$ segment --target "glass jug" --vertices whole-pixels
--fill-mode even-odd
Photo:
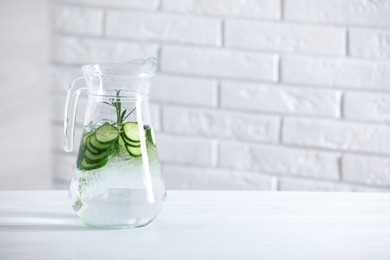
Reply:
[[[133,60],[118,64],[98,64],[82,66],[83,77],[74,80],[68,91],[66,100],[64,124],[65,144],[64,149],[68,152],[73,151],[74,128],[78,99],[81,92],[86,90],[88,97],[84,126],[77,161],[70,188],[70,192],[73,208],[84,222],[90,226],[113,228],[138,227],[146,225],[152,221],[159,213],[166,195],[165,186],[158,157],[154,132],[149,113],[149,99],[150,79],[154,76],[157,65],[157,58],[150,58],[146,60]]]

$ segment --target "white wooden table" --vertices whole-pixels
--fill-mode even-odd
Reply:
[[[0,192],[0,260],[21,259],[158,259],[218,259],[324,259],[328,260],[343,259],[354,260],[367,259],[374,260],[390,260],[390,194],[350,193],[247,192],[211,191],[170,191],[162,213],[152,224],[143,228],[119,230],[105,230],[93,229],[82,224],[72,210],[65,191],[28,191],[24,192]]]

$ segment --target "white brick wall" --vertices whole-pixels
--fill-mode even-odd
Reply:
[[[385,93],[381,92],[375,93],[365,92],[349,92],[345,93],[344,106],[344,114],[345,118],[353,120],[359,120],[368,122],[370,121],[375,122],[379,122],[390,123],[390,93]]]
[[[154,10],[158,8],[159,4],[159,0],[51,0],[52,3],[64,3],[72,5],[78,5],[88,7],[95,7],[116,8],[129,8],[137,10]]]
[[[363,29],[351,29],[349,32],[350,51],[350,55],[354,57],[386,59],[390,59],[390,30],[374,29]]]
[[[187,43],[211,45],[217,45],[220,41],[220,37],[219,33],[220,29],[220,20],[215,18],[193,17],[188,17],[180,15],[170,14],[144,12],[114,11],[108,11],[106,19],[106,33],[107,37],[128,39],[135,40],[151,40],[169,42]]]
[[[84,38],[72,36],[64,36],[54,35],[52,41],[53,46],[52,51],[52,61],[56,63],[63,64],[78,65],[88,63],[96,63],[102,60],[109,62],[118,62],[124,59],[128,59],[147,56],[150,55],[157,55],[158,45],[153,43],[139,43],[93,38]]]
[[[390,159],[387,157],[378,157],[358,155],[344,155],[342,161],[343,168],[342,170],[346,173],[342,176],[344,180],[356,183],[363,184],[379,186],[383,186],[385,187],[390,185]]]
[[[226,46],[247,49],[254,49],[259,50],[292,53],[306,53],[313,54],[336,55],[336,56],[345,54],[345,44],[346,38],[345,29],[328,26],[320,26],[297,24],[278,23],[270,22],[263,22],[243,20],[227,20],[225,23],[225,42]]]
[[[170,182],[171,189],[200,189],[223,190],[229,189],[238,190],[271,190],[276,189],[272,186],[273,180],[271,176],[264,174],[260,174],[257,172],[248,172],[240,170],[231,170],[211,168],[205,168],[180,166],[168,164],[166,164],[163,168],[164,175]]]
[[[180,73],[187,75],[195,75],[207,77],[214,77],[218,78],[222,77],[273,81],[277,81],[278,75],[277,66],[278,64],[277,55],[258,53],[254,52],[230,50],[226,49],[190,47],[166,45],[162,50],[161,57],[161,72]]]
[[[281,64],[281,79],[283,82],[308,85],[321,86],[325,86],[337,88],[360,88],[381,89],[390,90],[390,64],[388,61],[364,60],[346,58],[342,59],[333,58],[301,57],[295,56],[293,57],[283,57]]]
[[[157,102],[167,104],[174,104],[189,105],[209,107],[216,107],[218,100],[218,85],[216,80],[184,77],[160,75],[160,74],[153,79],[153,90],[151,93],[151,99]]]
[[[56,5],[52,7],[51,17],[53,22],[52,27],[54,31],[60,31],[65,33],[95,36],[101,35],[103,31],[103,26],[102,21],[104,12],[100,9],[89,9],[71,6],[63,5]]]
[[[244,113],[230,112],[214,110],[176,107],[169,106],[165,106],[163,110],[163,128],[166,132],[178,134],[211,137],[223,139],[234,139],[250,141],[258,141],[274,143],[278,142],[280,122],[280,118],[276,116],[246,114]]]
[[[220,149],[219,164],[223,167],[243,170],[265,172],[271,173],[275,175],[289,175],[304,176],[312,178],[325,179],[339,179],[339,154],[328,152],[311,151],[306,149],[264,145],[252,145],[241,143],[221,142]]]
[[[221,87],[221,107],[226,108],[262,112],[271,112],[281,114],[311,115],[329,117],[339,117],[340,113],[341,91],[336,90],[320,89],[314,88],[296,87],[278,84],[279,85],[257,83],[227,82],[223,81]]]
[[[183,14],[189,13],[191,14],[212,15],[230,17],[247,17],[254,18],[277,19],[280,17],[281,10],[280,1],[272,0],[249,0],[245,1],[229,0],[184,0],[186,1],[178,0],[162,0],[162,7],[163,11],[171,11]]]
[[[390,2],[387,0],[376,0],[374,1],[364,0],[285,0],[284,11],[285,19],[288,21],[316,22],[334,24],[360,26],[389,26],[390,22]]]
[[[390,100],[390,0],[369,1],[365,0],[175,0],[51,0],[52,56],[52,92],[56,101],[52,119],[54,132],[60,133],[62,117],[62,100],[68,83],[79,74],[79,64],[95,62],[112,62],[142,57],[158,56],[161,62],[158,74],[155,78],[151,96],[153,121],[157,130],[157,141],[168,188],[211,189],[309,190],[350,191],[386,191],[390,189]],[[56,134],[53,141],[54,159],[60,165],[68,165],[76,154],[64,155]],[[55,176],[57,187],[65,187],[68,181],[63,170]]]
[[[282,142],[295,145],[330,149],[347,151],[385,154],[390,154],[390,126],[387,126],[372,124],[345,122],[329,120],[285,118],[283,126]]]
[[[159,157],[162,162],[182,164],[182,165],[203,166],[213,166],[215,160],[214,156],[216,147],[214,141],[201,138],[195,138],[181,137],[174,135],[158,135],[158,141]]]

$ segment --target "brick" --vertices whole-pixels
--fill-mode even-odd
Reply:
[[[165,106],[163,110],[163,129],[168,132],[178,134],[187,134],[220,138],[227,138],[251,141],[259,141],[275,143],[278,141],[280,122],[280,118],[276,116],[256,115],[201,109]]]
[[[149,40],[185,43],[204,44],[216,46],[220,41],[220,23],[219,19],[202,17],[191,17],[173,14],[133,12],[123,11],[107,11],[106,36],[111,37],[141,40]]]
[[[342,161],[342,180],[347,181],[358,183],[375,186],[390,187],[390,159],[386,157],[380,157],[357,155],[344,155]]]
[[[279,185],[278,190],[283,191],[326,191],[349,192],[389,192],[389,190],[378,188],[363,186],[349,184],[337,182],[324,181],[320,180],[310,180],[298,178],[283,178],[285,177],[279,179]]]
[[[349,29],[349,47],[350,55],[355,57],[372,58],[377,58],[390,59],[390,30],[385,30],[363,29]]]
[[[359,123],[346,122],[327,120],[306,119],[290,118],[285,118],[283,125],[283,142],[289,144],[308,146],[325,148],[349,151],[366,152],[389,154],[390,152],[390,126]]]
[[[283,85],[278,85],[235,82],[222,82],[221,91],[221,107],[253,111],[259,111],[304,115],[314,115],[332,117],[340,117],[340,112],[341,92],[337,90],[329,90],[310,88],[294,87]]]
[[[363,0],[319,0],[315,1],[309,0],[285,0],[284,13],[284,19],[292,21],[319,22],[339,24],[390,26],[390,2],[386,0],[369,1]]]
[[[151,93],[151,100],[164,103],[171,104],[196,105],[200,106],[211,107],[216,106],[217,96],[217,81],[213,80],[186,77],[168,76],[159,74],[153,79]]]
[[[390,123],[390,94],[386,93],[357,92],[346,92],[344,100],[344,117],[350,119],[362,120],[367,121],[376,121],[381,122]]]
[[[157,136],[157,146],[160,160],[165,163],[176,163],[184,165],[205,166],[211,166],[213,163],[213,155],[215,146],[213,141],[199,138],[190,138],[177,136],[173,136],[161,134]]]
[[[338,180],[339,176],[339,171],[338,167],[339,155],[335,153],[310,150],[304,149],[265,145],[248,145],[241,143],[225,142],[220,144],[220,154],[219,161],[221,166],[232,169],[270,173],[275,174],[297,176],[304,176],[314,178]]]
[[[69,4],[74,4],[90,6],[114,7],[122,7],[134,9],[139,10],[137,9],[144,10],[155,10],[158,8],[159,4],[159,0],[130,0],[132,1],[126,0],[49,0],[54,3],[59,2]]]
[[[225,23],[225,45],[231,47],[248,48],[269,51],[316,54],[335,55],[344,55],[346,47],[346,30],[343,28],[324,26],[305,25],[281,23],[276,23],[240,20],[227,20]]]
[[[276,81],[278,77],[277,68],[278,61],[276,55],[241,51],[238,51],[223,49],[199,48],[193,47],[169,46],[164,46],[162,50],[162,59],[161,68],[163,72],[172,72],[181,73],[189,75],[214,76],[217,77],[257,79],[271,81]]]
[[[50,10],[51,18],[51,27],[54,32],[89,35],[98,36],[102,34],[103,27],[102,29],[103,10],[97,9],[92,9],[76,7],[61,5],[53,5]]]
[[[245,1],[225,0],[215,0],[211,1],[205,0],[163,0],[162,6],[163,10],[184,13],[189,13],[213,15],[233,17],[231,16],[246,17],[257,18],[276,19],[280,18],[280,1],[270,0],[249,0]]]
[[[157,55],[157,44],[133,43],[100,39],[79,38],[66,36],[53,36],[52,43],[52,54],[51,56],[53,61],[58,63],[73,64],[98,63],[107,62],[122,62],[131,59],[140,58],[144,58]]]
[[[373,89],[389,89],[390,83],[390,62],[380,61],[369,61],[346,59],[316,58],[302,57],[283,57],[281,67],[281,78],[282,82],[290,83],[309,84],[334,87],[349,87]]]
[[[271,190],[271,181],[272,177],[262,174],[250,172],[205,168],[180,166],[167,164],[163,166],[164,177],[167,188],[168,189],[216,190]]]

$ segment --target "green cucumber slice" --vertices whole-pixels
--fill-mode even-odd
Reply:
[[[108,157],[105,157],[101,160],[94,160],[90,159],[85,156],[83,159],[84,161],[90,164],[98,164],[105,160],[106,159],[108,159]]]
[[[103,144],[111,143],[112,142],[118,139],[119,133],[118,129],[114,126],[109,124],[104,124],[96,129],[95,134],[97,141],[98,141]]]
[[[83,145],[85,146],[87,145],[87,141],[88,137],[89,137],[94,134],[93,131],[89,131],[91,132],[84,133],[82,140]]]
[[[77,158],[76,165],[78,169],[80,169],[82,160],[84,159],[84,151],[86,150],[85,146],[81,145],[80,144],[79,152]]]
[[[129,154],[134,157],[138,157],[142,155],[141,148],[139,147],[134,147],[127,145],[126,144],[126,148]]]
[[[140,140],[138,125],[138,123],[136,122],[128,122],[123,125],[123,133],[128,140],[135,142],[139,142]]]
[[[99,154],[100,152],[101,151],[97,149],[92,146],[90,140],[91,136],[88,136],[88,137],[86,141],[86,146],[85,146],[87,150],[91,152],[93,154]]]
[[[129,140],[123,133],[122,138],[126,145],[128,145],[134,147],[140,147],[140,142],[136,142]]]
[[[153,127],[150,127],[145,130],[146,135],[146,139],[153,145],[156,146],[156,141]]]
[[[78,169],[83,170],[89,170],[96,169],[102,167],[108,162],[108,158],[103,159],[103,160],[98,163],[88,163],[85,159],[85,157],[82,161],[80,166],[82,166]]]
[[[96,150],[102,151],[106,150],[111,144],[112,143],[107,143],[105,144],[100,142],[96,139],[96,135],[91,135],[89,138],[89,142],[93,148],[98,149]]]
[[[87,150],[85,150],[84,154],[84,158],[86,162],[91,163],[89,164],[99,163],[108,157],[108,153],[106,152],[101,153],[96,155],[97,154],[93,154]]]

